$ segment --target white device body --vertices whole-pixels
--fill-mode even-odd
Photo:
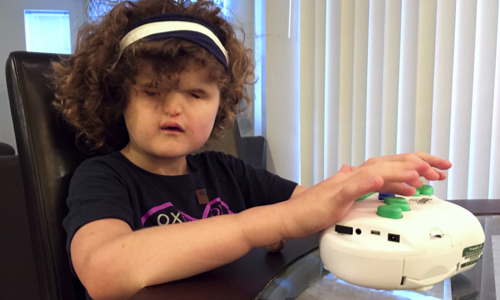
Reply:
[[[477,218],[467,210],[459,206],[432,196],[404,197],[410,205],[411,211],[404,211],[402,219],[389,219],[377,215],[377,207],[384,204],[378,197],[377,193],[361,201],[356,201],[347,215],[338,223],[324,230],[320,237],[320,255],[325,268],[337,277],[350,283],[365,287],[379,289],[428,289],[437,283],[473,267],[481,257],[485,237],[483,229]],[[335,228],[352,228],[352,234],[338,233]]]

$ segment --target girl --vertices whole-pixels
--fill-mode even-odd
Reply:
[[[242,43],[236,39],[233,29],[215,5],[209,1],[140,0],[117,4],[99,23],[87,25],[80,30],[75,52],[68,60],[54,66],[54,81],[57,89],[55,106],[76,130],[77,140],[85,150],[104,154],[89,159],[80,165],[73,176],[67,201],[70,210],[63,223],[68,235],[67,249],[73,269],[92,299],[128,299],[143,287],[185,278],[223,265],[239,258],[253,248],[265,246],[287,238],[300,238],[319,231],[333,224],[345,215],[355,199],[369,192],[392,192],[411,196],[421,184],[420,175],[429,180],[443,180],[447,175],[440,171],[451,167],[451,162],[423,153],[397,155],[371,159],[357,168],[344,165],[337,174],[309,189],[263,170],[257,169],[231,156],[213,152],[191,155],[211,138],[216,139],[224,128],[231,126],[242,101],[250,102],[244,85],[253,81],[253,65]]]

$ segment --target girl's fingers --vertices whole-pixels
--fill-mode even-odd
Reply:
[[[343,207],[342,203],[349,202],[354,202],[353,200],[358,198],[368,193],[375,192],[381,188],[384,184],[384,179],[379,176],[375,176],[371,177],[367,177],[360,180],[349,180],[344,183],[341,190],[333,198],[338,198],[338,202],[334,201],[341,204],[339,208]]]
[[[442,159],[436,156],[427,153],[417,152],[418,153],[413,153],[397,154],[368,159],[363,165],[369,165],[384,161],[387,162],[399,162],[418,161],[422,161],[428,164],[432,167],[442,170],[448,170],[452,165],[450,161]]]
[[[385,161],[369,166],[360,167],[348,177],[349,181],[350,179],[356,180],[354,176],[359,177],[362,181],[362,178],[367,178],[371,177],[380,176],[384,181],[393,182],[405,182],[410,183],[414,182],[419,179],[420,173],[420,169],[423,169],[419,162],[407,162],[403,163],[395,162],[391,162]]]
[[[425,171],[426,172],[420,173],[422,174],[420,175],[429,180],[443,180],[447,178],[447,174],[443,172],[437,170],[433,168],[430,169]]]
[[[339,169],[339,173],[347,173],[351,171],[351,169],[347,164],[343,164],[340,170]]]
[[[447,177],[447,173],[442,172],[438,172],[440,176],[441,177],[437,180],[445,180]]]
[[[355,181],[359,182],[367,178],[378,176],[382,178],[385,183],[379,192],[389,192],[409,196],[413,195],[416,191],[415,188],[423,186],[423,183],[420,177],[422,173],[432,175],[427,175],[428,179],[436,179],[439,177],[438,173],[431,168],[427,163],[419,161],[407,161],[402,163],[397,161],[381,161],[376,164],[369,166],[360,167],[357,171],[349,174],[344,174],[348,176],[348,177],[343,178],[343,182]]]
[[[348,173],[353,171],[357,169],[358,168],[354,166],[350,166],[346,164],[343,164],[340,170],[339,169],[339,173]]]
[[[417,189],[413,186],[398,182],[386,182],[382,188],[380,188],[379,192],[386,193],[390,193],[405,196],[411,196],[415,194]]]
[[[442,170],[446,170],[450,168],[451,168],[452,164],[450,161],[446,160],[440,158],[427,153],[419,152],[418,152],[414,154],[426,162],[427,162],[433,167]]]

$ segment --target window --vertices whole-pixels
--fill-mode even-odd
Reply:
[[[71,54],[71,49],[70,27],[69,16],[69,11],[39,10],[25,10],[24,13],[25,25],[26,47],[27,51],[52,53]]]
[[[102,16],[108,12],[112,7],[118,3],[124,0],[85,0],[85,9],[89,20],[95,21],[98,17]],[[215,4],[220,7],[224,10],[226,0],[214,0]],[[134,1],[136,0],[131,0]]]
[[[114,7],[113,6],[122,1],[120,0],[115,1],[105,0],[86,0],[85,4],[85,8],[87,16],[89,20],[93,21],[97,20],[97,18],[104,15],[110,10]]]

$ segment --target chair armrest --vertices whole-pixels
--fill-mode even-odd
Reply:
[[[267,144],[266,139],[262,136],[249,136],[247,137],[242,137],[241,139],[244,153],[246,158],[245,161],[255,167],[266,169],[267,160],[266,162]]]

